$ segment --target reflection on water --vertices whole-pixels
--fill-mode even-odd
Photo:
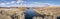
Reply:
[[[56,18],[59,19],[60,19],[60,15],[59,17]]]
[[[25,14],[25,19],[33,19],[34,16],[36,16],[36,12],[35,14],[34,10],[30,9],[26,11]],[[60,17],[57,17],[57,19],[60,19]]]
[[[25,12],[26,16],[25,14],[25,19],[32,19],[35,14],[35,12],[31,9],[30,9]]]

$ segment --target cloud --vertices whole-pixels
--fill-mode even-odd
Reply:
[[[0,3],[0,7],[2,7],[6,6],[6,3]]]
[[[7,5],[5,3],[1,3],[0,5]]]
[[[23,1],[21,0],[17,1],[13,1],[5,3],[1,2],[3,3],[0,3],[0,7],[9,7],[12,6],[10,7],[15,6],[20,6],[21,5]],[[20,5],[20,3],[21,3],[21,4]]]
[[[22,0],[17,0],[20,1],[24,1]]]
[[[38,2],[34,2],[27,5],[30,7],[42,7],[53,6],[60,6],[60,5],[58,5],[47,3]]]
[[[12,4],[16,2],[17,1],[12,1],[9,3],[13,3]]]
[[[25,6],[26,7],[41,7],[52,6],[60,6],[60,5],[57,5],[48,3],[36,2],[32,2],[30,3],[25,1],[19,0],[17,1],[13,1],[5,3],[0,3],[0,6],[5,7],[13,7],[11,6],[21,7]],[[27,3],[28,3],[28,4],[27,5]]]
[[[34,2],[27,5],[30,7],[44,7],[49,5],[44,3],[38,2]]]
[[[6,4],[10,4],[8,1]]]

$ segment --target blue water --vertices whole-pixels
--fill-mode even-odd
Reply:
[[[60,19],[60,17],[57,17],[57,19]]]
[[[25,19],[33,19],[34,16],[36,16],[36,14],[34,10],[32,9],[28,9],[25,13]],[[57,19],[60,19],[60,17],[57,17]]]
[[[33,9],[29,9],[25,12],[26,16],[25,14],[25,19],[31,19],[36,15]]]

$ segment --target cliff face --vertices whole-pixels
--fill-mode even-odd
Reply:
[[[22,7],[14,8],[9,8],[5,7],[7,8],[0,8],[0,19],[20,19],[24,19],[24,13],[26,9],[27,11],[27,8],[26,7]],[[14,17],[17,16],[16,18]],[[18,17],[19,17],[20,18],[18,18]]]

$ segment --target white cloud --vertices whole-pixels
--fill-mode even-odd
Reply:
[[[6,5],[6,3],[1,3],[0,5]]]
[[[23,0],[19,0],[15,3],[19,3],[23,2]]]
[[[9,2],[5,3],[8,4],[12,4]]]
[[[0,7],[2,7],[6,6],[6,3],[0,3]]]
[[[15,3],[19,3],[23,2],[23,0],[19,0]]]
[[[30,7],[44,7],[49,5],[44,3],[38,2],[34,2],[30,4],[27,5]]]
[[[11,3],[15,3],[17,1],[11,1]]]
[[[18,7],[22,6],[29,7],[45,7],[50,5],[51,6],[60,6],[60,5],[56,5],[48,3],[37,2],[33,2],[28,4],[22,4],[24,1],[20,0],[19,1],[15,2],[17,1],[13,1],[5,3],[1,3],[0,6],[7,7],[17,6]],[[20,2],[21,4],[19,4]]]
[[[5,7],[16,6],[21,6],[18,4],[24,1],[20,0],[20,1],[15,2],[17,1],[13,1],[5,3],[0,3],[0,6]],[[22,5],[22,4],[21,3],[21,5]]]
[[[16,1],[18,2],[14,1],[9,2],[5,3],[0,3],[0,6],[3,7],[7,7],[18,6],[23,6],[22,2],[24,1],[20,0]],[[22,4],[19,4],[20,3]]]
[[[27,5],[30,7],[41,7],[52,6],[60,6],[60,5],[58,5],[47,3],[38,2],[34,2]]]
[[[22,0],[17,0],[20,1],[24,1]]]

